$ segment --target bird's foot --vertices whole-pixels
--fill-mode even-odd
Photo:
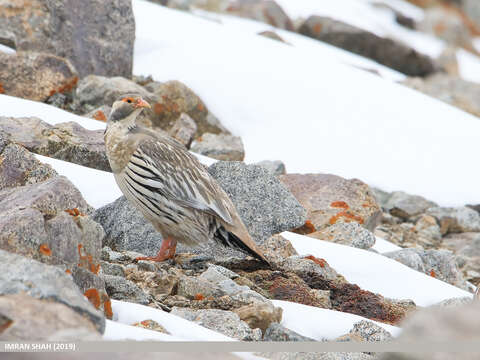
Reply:
[[[157,255],[152,257],[139,257],[135,259],[135,261],[144,260],[150,261],[161,262],[169,259],[173,259],[175,256],[177,241],[170,237],[166,237],[168,238],[164,238],[162,242],[161,247]]]

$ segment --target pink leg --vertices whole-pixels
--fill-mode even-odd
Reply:
[[[148,260],[152,261],[161,262],[165,260],[174,258],[176,249],[177,242],[178,241],[171,237],[166,237],[168,238],[164,238],[162,242],[161,247],[157,255],[153,257],[139,257],[134,260],[140,261],[138,260]]]

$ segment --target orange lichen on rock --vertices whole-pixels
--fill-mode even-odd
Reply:
[[[322,25],[320,24],[315,24],[313,28],[314,33],[316,34],[320,34],[322,30]]]
[[[1,83],[0,84],[0,94],[5,94],[5,91]]]
[[[368,203],[363,203],[362,206],[364,208],[370,207],[372,206]]]
[[[103,111],[99,110],[98,110],[93,114],[93,117],[96,121],[97,120],[105,122],[107,121],[107,119]]]
[[[94,288],[89,288],[91,289],[87,289],[84,293],[84,297],[85,295],[89,301],[93,304],[96,309],[99,309],[101,304],[100,297],[98,290]]]
[[[431,268],[430,275],[430,276],[436,278],[436,272],[432,269]]]
[[[52,96],[56,93],[61,93],[68,92],[72,91],[75,86],[77,85],[79,78],[76,76],[70,80],[60,87],[56,89],[52,89],[49,94],[49,96]]]
[[[203,112],[205,110],[205,106],[201,103],[199,103],[198,102],[197,107],[198,110]]]
[[[300,227],[293,230],[293,232],[303,235],[311,234],[312,233],[316,231],[316,229],[313,223],[309,220],[307,220],[304,225],[303,225]]]
[[[342,201],[335,201],[330,204],[331,207],[338,208],[349,209],[349,205],[346,202]]]
[[[39,249],[40,253],[46,256],[50,256],[52,255],[52,251],[51,250],[47,244],[41,244],[39,247]]]
[[[197,293],[196,295],[195,293],[194,300],[204,300],[205,298],[203,294],[199,293]]]
[[[342,211],[331,217],[329,221],[330,225],[332,225],[336,223],[341,217],[346,218],[345,222],[349,222],[354,221],[359,222],[357,223],[362,224],[364,223],[364,219],[360,216],[354,215],[347,211]]]
[[[66,269],[65,272],[66,273],[71,275],[72,273],[73,272],[69,269]]]
[[[80,267],[84,267],[94,274],[98,274],[98,273],[100,269],[100,264],[96,264],[93,262],[93,258],[91,254],[87,254],[83,255],[82,252],[83,244],[78,244],[78,251],[79,257],[81,262],[77,265]]]
[[[326,262],[325,260],[321,258],[317,258],[312,255],[308,255],[310,256],[306,256],[305,259],[307,259],[311,260],[322,267],[323,269],[325,266]]]
[[[105,316],[109,319],[112,319],[113,317],[113,313],[111,304],[111,300],[109,299],[104,302],[104,312]]]
[[[70,215],[75,217],[80,216],[84,216],[86,215],[82,213],[77,209],[79,208],[75,208],[71,209],[67,209],[63,211],[67,212]]]

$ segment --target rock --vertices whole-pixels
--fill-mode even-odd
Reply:
[[[217,162],[209,167],[209,172],[231,198],[238,212],[252,237],[259,243],[275,234],[298,227],[305,223],[305,210],[282,183],[261,167],[253,165],[248,165],[238,162]]]
[[[449,75],[455,77],[459,77],[459,65],[457,56],[457,52],[458,48],[454,46],[447,46],[440,54],[436,59],[438,66],[442,69]],[[413,84],[414,89],[418,82],[412,78],[408,79],[408,77],[405,82],[406,86],[411,86],[408,84]],[[418,81],[419,87],[417,90],[424,92],[419,88],[423,87],[421,81]],[[460,102],[458,105],[461,106]]]
[[[427,215],[421,215],[417,221],[414,228],[417,233],[421,236],[433,239],[434,240],[440,241],[442,237],[441,230],[434,217]]]
[[[233,338],[244,341],[256,341],[260,340],[262,335],[258,328],[257,331],[253,330],[234,313],[235,312],[214,309],[196,310],[174,307],[171,312],[172,315],[175,315],[196,323],[209,329],[216,331]]]
[[[273,161],[267,160],[266,160],[253,164],[262,167],[266,170],[271,174],[275,176],[282,175],[286,174],[286,170],[285,165],[284,163],[278,160]]]
[[[191,151],[206,156],[216,159],[226,161],[243,161],[245,154],[243,143],[240,137],[232,136],[233,135],[204,133],[201,137],[197,138],[192,144]]]
[[[260,247],[268,260],[272,263],[276,263],[281,262],[285,259],[289,257],[294,255],[298,255],[296,251],[291,244],[289,240],[285,239],[282,235],[278,234],[271,237],[264,241]]]
[[[15,36],[15,47],[17,51],[42,51],[69,59],[75,67],[81,77],[91,74],[110,76],[130,76],[132,71],[135,24],[130,0],[89,0],[80,2],[73,0],[66,1],[50,0],[36,0],[25,3],[24,1],[8,2],[0,4],[0,28],[10,30]]]
[[[444,102],[459,108],[476,116],[480,116],[480,106],[477,100],[480,95],[480,84],[465,80],[457,76],[440,73],[434,75],[423,78],[407,78],[403,83],[403,84]]]
[[[332,268],[329,265],[324,259],[319,259],[312,256],[305,257],[299,256],[291,256],[283,261],[283,262],[277,266],[285,272],[292,272],[302,278],[308,276],[315,276],[322,279],[327,280],[334,280],[338,278],[338,273]]]
[[[298,359],[307,360],[376,360],[376,357],[369,355],[365,353],[356,352],[329,352],[325,353],[313,352],[279,352],[275,353],[261,353],[260,355],[265,357],[271,360],[294,360]]]
[[[107,122],[108,117],[111,111],[111,107],[107,105],[102,105],[95,109],[94,109],[87,113],[82,116],[93,119],[104,122]]]
[[[153,113],[151,118],[153,125],[167,131],[172,128],[181,114],[184,113],[188,115],[193,119],[197,126],[195,137],[201,136],[205,133],[220,134],[220,133],[229,134],[231,133],[222,126],[219,120],[210,112],[205,104],[192,90],[182,83],[178,81],[168,81],[164,83],[153,82],[144,86],[148,91],[154,94],[152,104]]]
[[[381,220],[381,211],[370,188],[364,183],[357,179],[348,180],[335,175],[325,174],[288,174],[279,177],[280,181],[290,190],[295,197],[307,210],[307,218],[313,226],[312,231],[320,230],[336,223],[343,223],[356,222],[372,232]]]
[[[448,208],[434,207],[427,210],[427,214],[436,218],[440,225],[442,234],[468,232],[480,232],[480,214],[474,210],[467,207]]]
[[[39,299],[23,293],[19,293],[11,295],[4,295],[0,297],[0,317],[8,320],[7,324],[1,324],[0,341],[52,341],[52,337],[58,338],[59,332],[70,331],[75,331],[77,335],[74,340],[76,341],[87,340],[101,340],[99,331],[89,319],[81,315],[69,306],[57,301],[52,302],[48,299]]]
[[[146,329],[159,332],[161,333],[170,334],[164,327],[155,321],[154,320],[148,319],[149,320],[144,320],[140,322],[132,324],[135,326]]]
[[[154,96],[141,86],[130,80],[119,76],[109,78],[104,76],[93,75],[89,75],[80,80],[77,87],[74,99],[76,105],[74,106],[81,112],[90,112],[101,106],[105,105],[110,107],[119,96],[129,93],[137,93],[148,100]],[[106,117],[108,118],[109,113],[105,113]]]
[[[321,230],[308,235],[308,236],[323,240],[359,248],[364,249],[368,249],[374,246],[376,240],[374,235],[369,231],[361,226],[357,223],[337,223]]]
[[[390,193],[384,207],[391,212],[389,213],[405,220],[421,214],[425,212],[428,208],[437,206],[437,204],[426,199],[420,196],[415,195],[411,195],[401,191],[398,191]]]
[[[301,335],[289,329],[278,323],[270,323],[270,325],[265,332],[263,339],[265,341],[314,341],[316,340]]]
[[[433,35],[444,40],[449,44],[459,47],[472,48],[472,41],[469,29],[465,24],[464,20],[458,11],[453,11],[451,8],[443,6],[435,6],[425,10],[425,15],[422,20],[417,23],[417,30]]]
[[[105,287],[108,294],[113,299],[132,302],[141,304],[146,305],[150,302],[149,297],[141,288],[131,281],[124,278],[125,277],[110,275],[104,275],[105,283]]]
[[[21,146],[12,143],[8,143],[6,139],[7,136],[0,131],[0,191],[4,189],[38,183],[42,182],[57,175],[56,171],[48,164],[44,164],[37,160],[34,155]],[[0,117],[0,127],[4,124]]]
[[[49,97],[56,93],[61,93],[71,91],[75,86],[78,80],[75,69],[68,60],[54,55],[42,53],[28,52],[20,52],[12,54],[8,54],[0,52],[0,62],[2,66],[0,69],[0,76],[2,89],[4,94],[37,101],[45,101]],[[0,25],[2,20],[0,14]]]
[[[460,234],[450,234],[443,238],[442,246],[447,248],[454,252],[458,259],[460,257],[464,259],[463,264],[459,265],[467,281],[475,280],[475,283],[480,283],[480,276],[475,276],[474,273],[480,273],[480,233],[462,233]]]
[[[479,302],[461,306],[448,308],[434,307],[423,309],[415,313],[402,324],[402,331],[397,340],[407,343],[410,342],[420,343],[435,342],[441,343],[464,342],[474,343],[480,341],[480,323],[477,321],[480,316],[480,307]],[[411,353],[384,353],[379,358],[383,360],[417,360],[452,359],[451,354],[437,352],[432,354],[422,353],[415,354]],[[455,355],[455,359],[467,360],[474,359],[476,355],[465,353],[459,353]]]
[[[0,250],[0,299],[6,295],[23,294],[39,300],[45,300],[54,303],[64,304],[71,309],[81,317],[87,319],[102,334],[105,328],[105,318],[102,313],[95,309],[93,305],[88,301],[73,282],[72,277],[59,268],[47,265],[31,259],[15,254],[6,251]],[[0,309],[3,314],[3,305]],[[75,322],[78,324],[78,317]],[[5,300],[7,305],[9,300]],[[38,315],[43,317],[43,313]]]
[[[474,30],[478,30],[480,26],[480,8],[479,3],[475,0],[461,0],[460,4],[464,14],[466,14],[468,17],[473,23]]]
[[[425,76],[436,71],[436,66],[433,61],[427,56],[417,52],[416,50],[395,40],[380,37],[370,32],[333,19],[314,15],[308,18],[298,30],[302,34],[314,38],[363,56],[410,76]]]
[[[177,294],[183,296],[189,299],[193,299],[199,296],[207,298],[210,297],[218,297],[225,294],[226,292],[222,290],[211,282],[198,277],[194,278],[195,277],[181,276],[178,283]]]
[[[200,278],[216,284],[228,279],[234,279],[239,277],[239,275],[232,271],[221,266],[211,264],[206,271],[202,273],[199,277]]]
[[[467,297],[452,298],[444,300],[434,305],[434,306],[441,307],[454,307],[461,306],[472,303],[472,297],[467,296]]]
[[[393,336],[382,327],[370,321],[363,320],[354,324],[353,328],[350,330],[350,334],[354,334],[358,335],[363,339],[361,340],[369,342],[376,341],[381,341],[383,342],[393,340]]]
[[[75,122],[70,122],[58,124],[54,126],[34,117],[26,118],[4,118],[0,117],[0,131],[3,131],[7,139],[20,145],[35,153],[89,167],[107,171],[111,171],[110,166],[105,151],[105,146],[103,136],[104,130],[87,130]]]
[[[109,301],[104,288],[103,279],[99,277],[101,244],[104,236],[103,228],[84,213],[90,208],[78,191],[69,180],[62,176],[56,176],[43,182],[0,191],[0,207],[3,211],[0,220],[0,249],[35,259],[44,263],[58,266],[65,272],[72,275],[75,282],[97,308],[103,308],[104,304]]]
[[[189,149],[192,142],[197,131],[197,125],[189,115],[183,112],[175,122],[169,132],[169,135]]]
[[[125,271],[123,266],[118,264],[110,263],[105,261],[101,261],[101,267],[104,275],[109,275],[125,277]]]
[[[278,41],[283,43],[288,44],[283,38],[279,36],[276,32],[267,30],[268,31],[263,31],[258,33],[258,35],[266,37],[273,40]]]
[[[445,250],[434,250],[406,249],[403,249],[381,254],[383,255],[396,260],[416,270],[466,290],[468,288],[460,271],[458,270],[455,259],[451,251]]]
[[[249,305],[246,305],[235,310],[234,312],[238,315],[240,319],[248,324],[251,329],[261,328],[263,334],[272,323],[280,323],[282,319],[283,308],[273,306],[271,303],[260,303],[256,302]]]
[[[275,1],[267,0],[237,0],[230,2],[226,10],[227,12],[237,16],[248,18],[266,23],[278,28],[293,31],[294,29],[292,21],[285,12]]]

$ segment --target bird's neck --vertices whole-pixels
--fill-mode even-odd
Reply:
[[[118,173],[122,172],[125,167],[129,162],[132,155],[135,151],[138,145],[139,140],[137,136],[132,136],[129,130],[135,126],[134,121],[130,124],[123,122],[118,122],[109,124],[104,136],[106,148],[106,152],[113,172]]]

